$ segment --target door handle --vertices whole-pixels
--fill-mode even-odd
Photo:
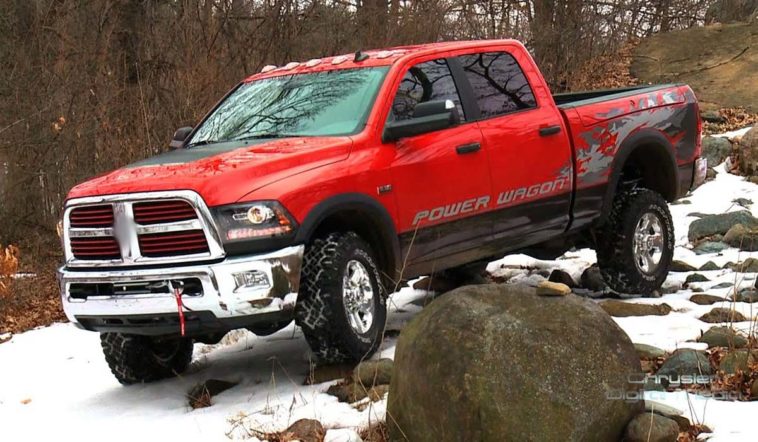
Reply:
[[[542,136],[548,136],[556,134],[560,132],[561,130],[561,126],[559,125],[552,125],[554,126],[550,126],[544,127],[539,129],[539,135]]]
[[[456,147],[456,150],[457,154],[465,154],[474,153],[480,150],[481,146],[479,142],[473,142],[475,143],[471,143],[462,145]]]

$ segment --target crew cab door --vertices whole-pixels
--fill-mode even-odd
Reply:
[[[561,116],[541,76],[526,52],[522,49],[511,53],[505,50],[481,52],[458,56],[451,60],[463,72],[478,109],[478,124],[483,136],[483,146],[488,156],[493,190],[493,208],[497,216],[493,216],[493,242],[502,244],[502,250],[533,244],[558,235],[566,229],[569,222],[572,182],[572,155],[570,142]]]
[[[415,273],[437,270],[470,260],[462,255],[475,248],[491,236],[491,223],[479,215],[489,210],[491,186],[486,152],[482,147],[482,135],[475,122],[468,121],[466,111],[461,105],[458,89],[445,58],[415,64],[406,71],[398,86],[389,111],[387,122],[410,119],[417,104],[433,100],[451,100],[455,103],[461,118],[460,124],[450,128],[401,139],[395,143],[395,156],[390,166],[393,179],[393,190],[397,205],[401,248],[410,265],[416,267]]]

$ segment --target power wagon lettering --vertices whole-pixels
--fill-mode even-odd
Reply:
[[[435,221],[450,218],[462,214],[476,212],[487,208],[491,200],[490,196],[481,196],[474,198],[467,199],[467,200],[429,209],[422,210],[417,213],[414,218],[413,225],[416,226],[422,221]],[[550,194],[557,190],[563,190],[568,185],[568,179],[564,177],[557,178],[559,179],[501,192],[497,197],[495,207],[502,206],[544,195]]]

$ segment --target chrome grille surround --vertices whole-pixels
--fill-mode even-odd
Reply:
[[[71,268],[116,267],[181,263],[220,259],[225,257],[218,230],[207,206],[199,194],[193,191],[174,191],[148,192],[90,197],[72,199],[67,202],[63,219],[63,240],[66,266]],[[143,256],[140,250],[138,235],[157,233],[186,231],[187,230],[203,230],[208,246],[208,252],[164,257],[151,257]],[[197,219],[169,223],[141,225],[134,220],[133,204],[140,202],[153,202],[163,200],[182,200],[188,202],[197,213]],[[114,237],[120,245],[121,259],[101,260],[78,259],[73,255],[70,239],[76,237]],[[114,226],[104,228],[71,228],[70,217],[71,211],[78,207],[103,205],[112,204],[114,213]]]

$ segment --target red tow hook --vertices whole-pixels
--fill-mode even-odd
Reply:
[[[183,338],[186,334],[185,327],[185,319],[183,310],[184,308],[182,300],[183,286],[183,282],[179,280],[171,280],[170,284],[174,291],[174,295],[176,300],[177,306],[180,325],[180,333]]]

